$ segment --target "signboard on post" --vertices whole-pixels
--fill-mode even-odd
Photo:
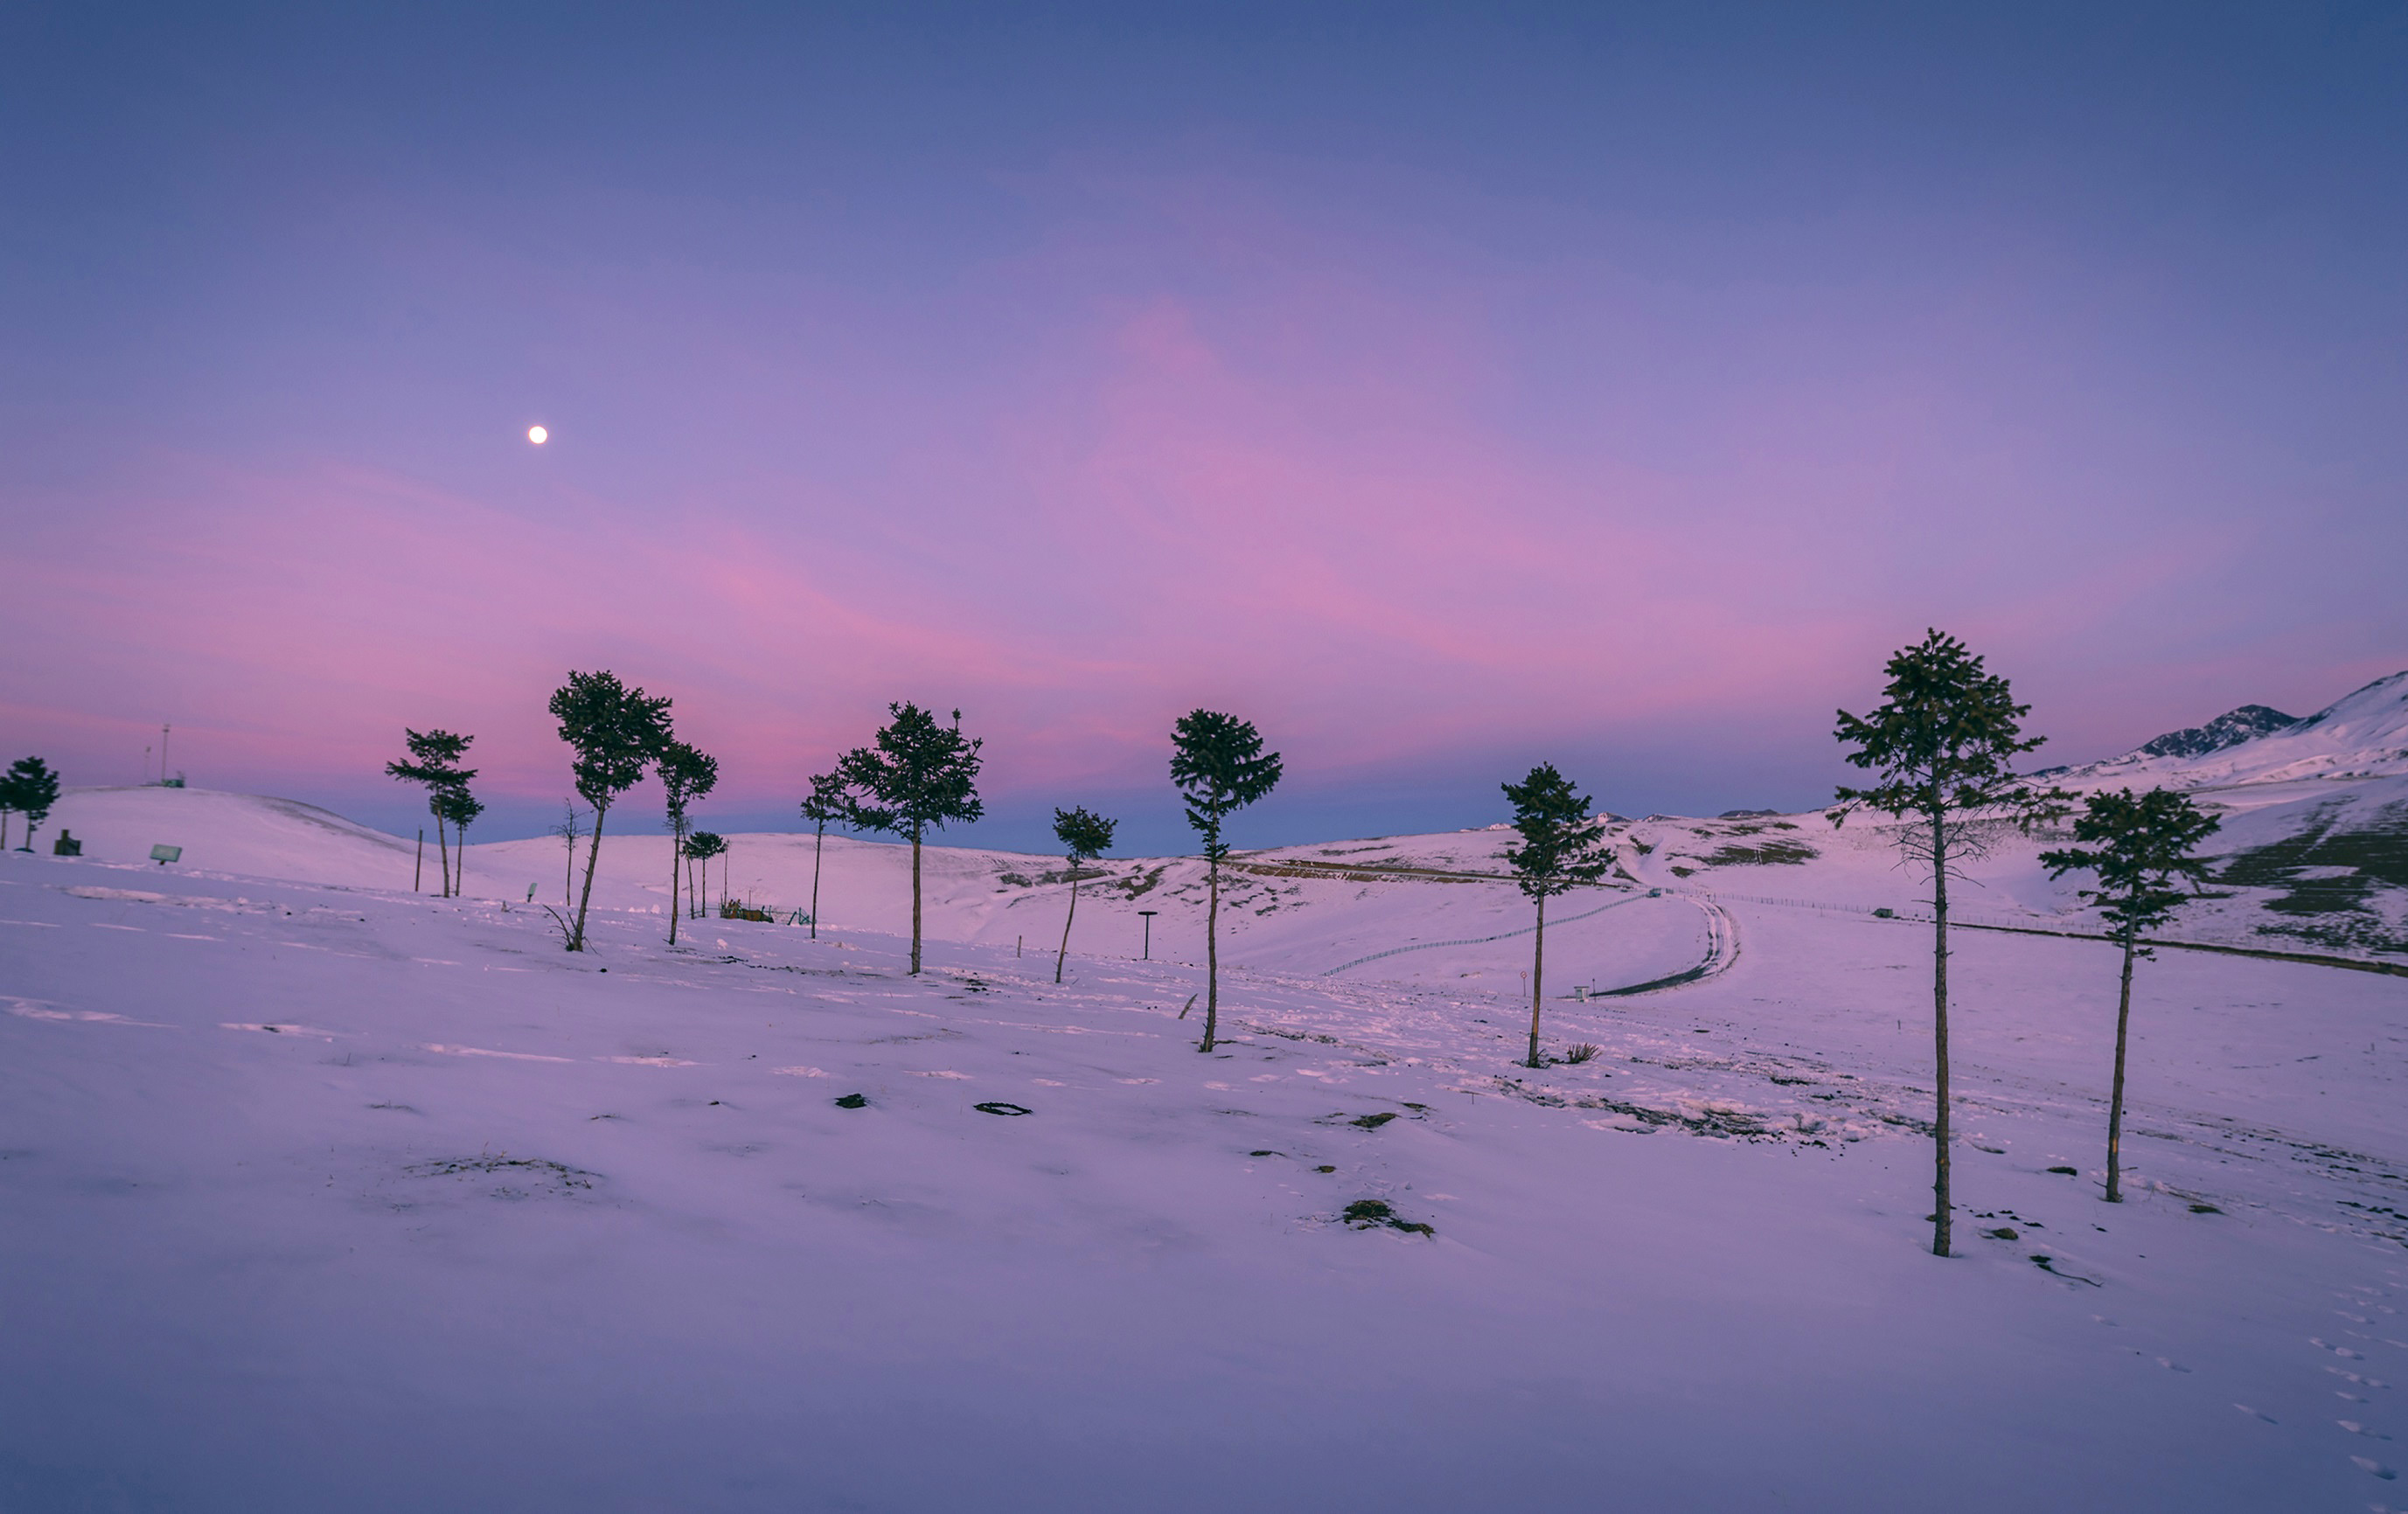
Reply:
[[[150,859],[162,865],[179,862],[182,849],[178,845],[155,844],[150,850]]]

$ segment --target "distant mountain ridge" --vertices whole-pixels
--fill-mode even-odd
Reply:
[[[2071,770],[2076,778],[2123,778],[2144,777],[2183,787],[2408,775],[2408,669],[2366,684],[2304,719],[2294,719],[2267,706],[2243,706],[2203,725],[2163,735],[2123,755]]]
[[[2155,757],[2197,757],[2298,724],[2298,719],[2260,704],[2241,706],[2201,726],[2191,727],[2159,736],[2136,749],[2141,755]]]

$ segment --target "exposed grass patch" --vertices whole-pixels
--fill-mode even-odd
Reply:
[[[1395,1214],[1391,1206],[1383,1200],[1364,1199],[1350,1203],[1342,1212],[1341,1219],[1354,1229],[1369,1229],[1383,1227],[1434,1237],[1434,1227],[1426,1223],[1405,1221]]]
[[[1706,866],[1748,865],[1789,865],[1805,864],[1820,856],[1815,849],[1801,842],[1776,838],[1752,844],[1727,843],[1698,860]]]
[[[2266,934],[2287,936],[2339,948],[2386,952],[2408,951],[2408,941],[2374,907],[2380,892],[2408,888],[2408,806],[2378,808],[2366,822],[2340,828],[2351,806],[2339,802],[2320,807],[2299,833],[2272,844],[2233,853],[2214,878],[2219,884],[2281,890],[2262,907],[2286,922],[2263,928]]]
[[[598,1175],[547,1159],[516,1158],[505,1153],[482,1153],[474,1157],[438,1159],[418,1164],[404,1169],[412,1176],[430,1177],[497,1176],[533,1180],[546,1190],[562,1193],[592,1189]],[[526,1197],[527,1190],[505,1186],[494,1190],[496,1197]]]

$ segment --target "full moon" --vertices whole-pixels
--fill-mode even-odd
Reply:
[[[546,427],[538,424],[529,427],[527,434],[528,440],[534,444],[542,446],[548,439],[548,432]]]

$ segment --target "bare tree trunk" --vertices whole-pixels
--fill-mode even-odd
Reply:
[[[580,951],[585,949],[585,926],[598,853],[599,841],[607,810],[606,807],[596,805],[594,811],[595,824],[592,831],[588,864],[579,905],[573,938],[567,950]]]
[[[673,827],[672,841],[671,878],[672,890],[670,902],[668,944],[673,946],[677,943],[680,916],[683,902],[680,894],[680,876],[682,870],[683,837],[681,826]]]
[[[1217,1021],[1217,857],[1211,861],[1208,915],[1208,976],[1207,1010],[1201,1051],[1209,1054],[1214,1049]]]
[[[1060,951],[1057,955],[1056,984],[1063,982],[1065,964],[1067,960],[1067,948],[1070,934],[1071,922],[1075,916],[1075,907],[1079,882],[1075,862],[1072,868],[1072,887]]]
[[[448,897],[452,895],[451,873],[445,823],[438,811],[437,815],[437,822],[439,864],[442,873],[442,897]]]
[[[1947,841],[1944,814],[1936,810],[1932,816],[1935,893],[1934,950],[1934,1022],[1937,1105],[1934,1131],[1935,1152],[1933,1254],[1943,1258],[1952,1255],[1950,1067],[1948,1042],[1948,958]]]
[[[416,854],[413,874],[413,893],[421,891],[423,878],[423,826],[418,829]],[[0,846],[5,846],[5,836],[0,836]]]
[[[2122,1203],[2120,1181],[2120,1138],[2124,1099],[2128,1031],[2136,944],[2136,928],[2128,924],[2125,933],[2108,1144],[2106,1202]]]
[[[912,934],[910,972],[915,975],[922,970],[922,850],[920,827],[915,823],[912,830],[911,877],[912,890]]]
[[[575,837],[573,834],[565,838],[566,854],[564,873],[564,909],[569,904],[574,891],[574,875],[573,871]]]
[[[1537,900],[1537,927],[1535,935],[1534,962],[1531,976],[1532,1000],[1526,1066],[1536,1069],[1542,1065],[1540,1048],[1541,1010],[1542,1000],[1543,939],[1545,896],[1541,893]]]
[[[824,821],[818,822],[815,837],[813,881],[812,885],[810,917],[810,939],[816,940],[816,928],[818,924],[822,849],[824,845]]]
[[[454,893],[465,895],[466,826],[462,824],[456,828],[455,836],[454,879]]]

